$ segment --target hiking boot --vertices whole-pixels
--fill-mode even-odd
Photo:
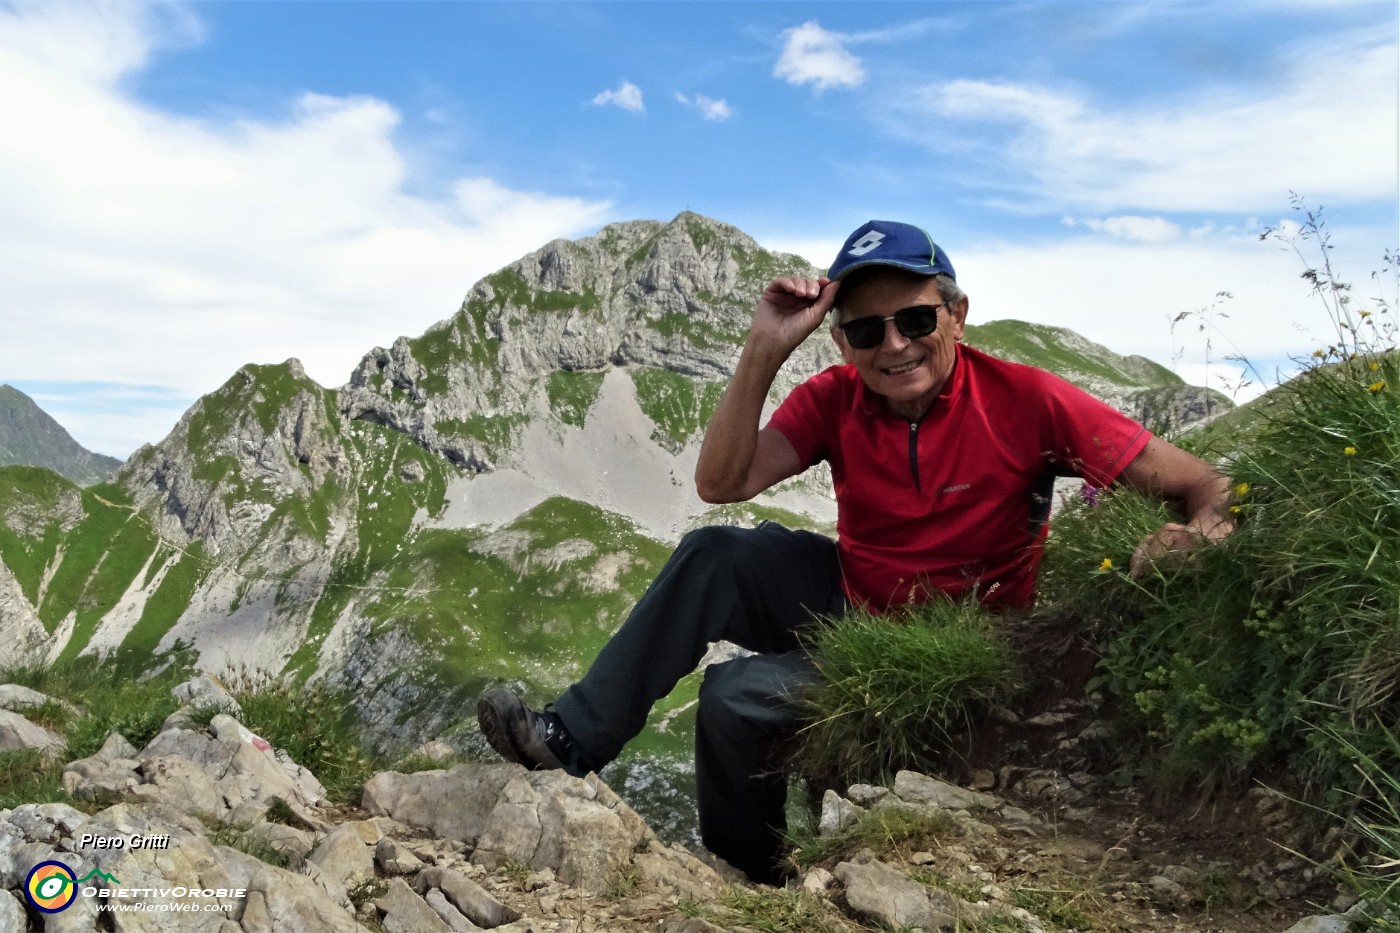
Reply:
[[[601,768],[603,763],[595,763],[575,742],[554,710],[535,711],[526,706],[515,694],[503,688],[492,688],[482,694],[477,705],[478,721],[482,732],[491,746],[506,759],[523,765],[532,770],[547,770],[562,769],[578,778]]]

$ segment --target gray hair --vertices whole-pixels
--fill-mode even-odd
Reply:
[[[952,305],[967,296],[954,279],[942,273],[934,274],[941,301],[945,304]],[[869,266],[858,270],[845,278],[844,282],[858,281],[866,274],[872,274],[881,269],[888,269],[892,267]],[[842,314],[842,309],[838,292],[838,298],[832,309],[832,313],[838,317]],[[919,277],[917,273],[902,270],[912,278]]]

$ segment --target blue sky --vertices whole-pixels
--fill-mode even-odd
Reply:
[[[1388,293],[1369,276],[1399,243],[1397,5],[1392,2],[1156,2],[924,3],[1,3],[0,11],[0,300],[4,306],[1,378],[34,396],[87,446],[119,456],[162,437],[197,396],[220,385],[240,364],[298,357],[323,385],[341,385],[365,351],[450,316],[474,280],[557,236],[585,236],[608,222],[700,211],[824,266],[845,234],[871,216],[923,224],[954,259],[977,321],[1012,317],[1065,325],[1118,351],[1148,354],[1198,382],[1228,374],[1222,355],[1240,350],[1269,373],[1326,339],[1326,319],[1298,277],[1301,261],[1258,232],[1291,219],[1290,190],[1325,208],[1337,265],[1364,301]],[[1207,308],[1226,290],[1213,347],[1168,323],[1177,313]]]

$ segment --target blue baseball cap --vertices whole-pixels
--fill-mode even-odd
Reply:
[[[954,270],[946,255],[923,229],[909,224],[893,221],[871,220],[860,227],[848,237],[827,273],[831,280],[839,280],[855,269],[873,265],[891,266],[927,276],[941,274],[955,280]]]

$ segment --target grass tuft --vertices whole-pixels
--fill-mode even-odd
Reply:
[[[792,846],[790,857],[793,863],[801,869],[846,858],[863,849],[870,849],[887,856],[903,859],[915,852],[941,848],[942,841],[962,833],[957,820],[946,812],[937,812],[902,806],[882,806],[861,815],[858,820],[843,830],[825,837],[819,836],[809,828],[798,830],[790,835]]]
[[[809,637],[812,657],[821,677],[800,699],[807,721],[799,736],[798,762],[809,775],[831,781],[882,783],[902,769],[929,771],[959,754],[958,745],[974,715],[989,704],[1001,702],[1016,692],[1019,679],[1009,646],[994,634],[992,616],[974,604],[936,601],[902,617],[856,613],[821,624]]]

